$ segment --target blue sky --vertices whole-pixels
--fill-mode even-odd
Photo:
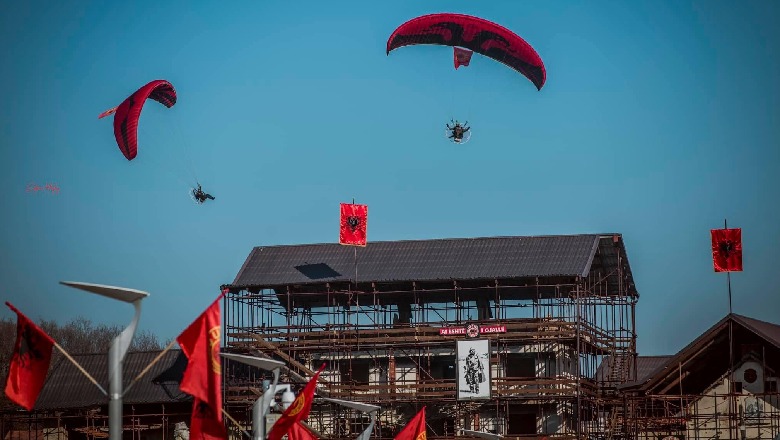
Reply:
[[[0,184],[3,188],[0,236],[0,280],[3,296],[33,318],[67,320],[81,315],[108,324],[126,324],[131,308],[59,285],[60,279],[110,284],[150,291],[140,326],[164,339],[173,338],[218,295],[218,285],[231,282],[253,246],[337,241],[338,203],[352,200],[369,205],[369,240],[622,232],[641,297],[637,310],[640,355],[675,353],[728,312],[725,274],[713,274],[708,231],[724,223],[743,228],[745,272],[733,275],[734,312],[780,324],[780,295],[775,278],[780,252],[780,150],[780,3],[771,1],[491,2],[393,1],[205,2],[4,2],[0,8],[0,85],[5,103],[0,108]],[[392,30],[408,19],[431,12],[463,12],[499,22],[532,43],[546,64],[548,81],[540,93],[526,79],[502,65],[475,54],[470,67],[453,70],[451,49],[436,46],[404,48],[385,56],[385,43]],[[168,79],[180,96],[172,110],[150,101],[141,115],[138,158],[128,163],[114,142],[111,118],[97,120],[97,116],[152,79]],[[457,146],[446,141],[442,127],[451,117],[469,120],[474,130],[470,143]],[[195,176],[217,200],[197,207],[186,194]],[[29,183],[58,185],[60,194],[25,192]]]

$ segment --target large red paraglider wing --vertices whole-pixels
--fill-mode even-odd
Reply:
[[[177,96],[174,87],[168,81],[162,80],[154,80],[143,86],[135,92],[117,107],[114,118],[114,132],[117,143],[124,156],[129,160],[135,159],[137,153],[137,127],[141,111],[147,98],[155,100],[169,108],[176,104]]]
[[[441,13],[421,16],[408,21],[397,28],[389,38],[387,44],[387,54],[397,48],[410,45],[429,44],[463,47],[498,61],[518,71],[532,81],[539,91],[546,81],[546,73],[544,65],[539,55],[527,42],[511,31],[499,25],[481,18],[460,14]]]

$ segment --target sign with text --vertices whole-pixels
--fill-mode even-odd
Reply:
[[[475,337],[479,335],[506,333],[506,325],[492,325],[478,326],[475,324],[471,324],[466,327],[444,327],[439,329],[439,335],[444,336],[466,335],[469,337]]]

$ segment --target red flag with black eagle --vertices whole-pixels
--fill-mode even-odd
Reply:
[[[454,64],[456,71],[459,66],[469,66],[469,64],[473,54],[473,51],[456,47],[454,47]]]
[[[394,438],[394,440],[426,440],[427,436],[426,431],[426,420],[425,411],[426,407],[424,406],[407,424]]]
[[[714,271],[717,272],[743,271],[742,252],[741,227],[732,229],[711,229],[712,250]]]
[[[293,428],[295,424],[308,417],[311,407],[318,378],[326,366],[323,364],[292,403],[274,424],[267,437],[268,440],[279,440]]]
[[[340,228],[339,243],[343,245],[366,246],[367,236],[367,205],[340,203]]]
[[[221,313],[219,301],[226,294],[226,290],[186,329],[176,339],[189,361],[179,388],[194,397],[190,431],[190,439],[211,440],[227,439],[227,432],[224,425],[222,415],[221,363],[220,355]]]
[[[36,401],[43,387],[50,364],[53,348],[55,344],[54,340],[34,323],[11,304],[6,302],[8,307],[17,314],[17,334],[5,388],[5,393],[11,400],[29,411],[33,410]]]

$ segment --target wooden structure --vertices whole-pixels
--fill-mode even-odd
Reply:
[[[108,399],[71,363],[61,355],[55,354],[43,389],[32,413],[13,406],[0,409],[0,440],[95,440],[108,438]],[[182,421],[189,425],[192,405],[191,397],[181,392],[177,385],[187,361],[180,350],[169,350],[149,372],[130,389],[124,399],[123,424],[123,440],[173,440],[175,424]],[[97,380],[103,384],[107,383],[108,359],[105,353],[95,354],[73,354],[74,358]],[[126,384],[146,367],[161,351],[129,352],[124,363]]]
[[[617,397],[617,385],[636,380],[636,341],[634,314],[638,297],[622,238],[619,234],[484,238],[372,242],[365,249],[329,244],[257,247],[251,252],[229,289],[223,307],[226,350],[269,357],[289,363],[283,380],[302,385],[323,362],[327,365],[317,393],[323,396],[369,403],[381,406],[375,438],[391,439],[422,406],[427,406],[428,437],[446,439],[457,437],[462,429],[480,430],[520,438],[582,438],[604,431],[602,415]],[[490,396],[486,399],[459,399],[457,341],[489,340]],[[366,425],[368,416],[316,400],[309,424],[327,438],[354,438]],[[231,414],[249,414],[249,404],[256,399],[269,375],[227,364],[225,403]],[[596,369],[607,359],[610,374],[596,378]]]

